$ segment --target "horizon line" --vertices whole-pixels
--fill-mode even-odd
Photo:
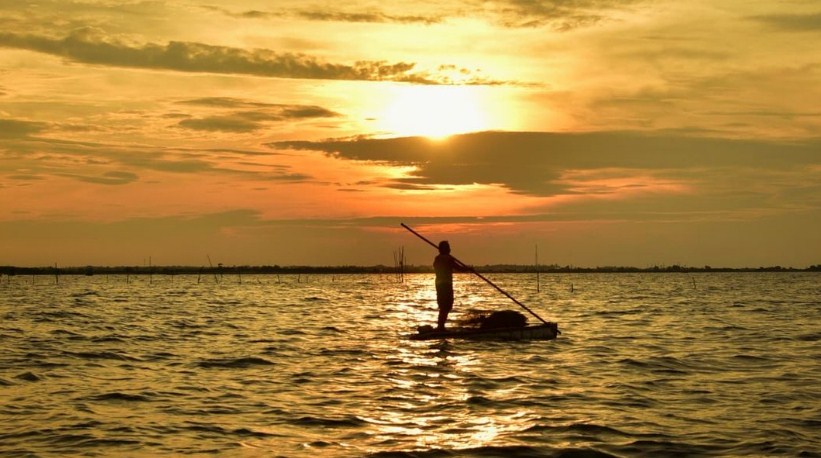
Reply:
[[[73,274],[78,275],[111,274],[165,274],[169,275],[207,273],[255,274],[308,273],[374,273],[378,274],[413,273],[433,273],[433,267],[426,264],[387,265],[385,264],[363,265],[232,265],[200,266],[180,264],[176,265],[81,265],[59,267],[56,263],[52,266],[26,266],[0,265],[0,276]],[[696,272],[821,272],[821,263],[804,267],[784,266],[778,265],[749,267],[704,266],[670,265],[656,265],[645,267],[610,265],[612,266],[581,266],[569,265],[497,264],[475,265],[477,271],[492,273],[578,273],[591,272],[612,273]]]

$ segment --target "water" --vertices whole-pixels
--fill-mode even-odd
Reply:
[[[390,276],[364,275],[293,277],[268,276],[214,279],[181,276],[125,277],[50,277],[4,277],[0,289],[0,454],[15,456],[172,456],[184,455],[263,456],[512,456],[821,456],[821,275],[814,273],[592,274],[543,275],[540,294],[531,275],[489,275],[494,281],[546,318],[559,322],[563,335],[548,342],[416,342],[404,338],[416,325],[435,321],[435,298],[430,275],[409,276],[403,285]],[[507,309],[518,307],[473,276],[458,276],[456,313],[470,308]]]

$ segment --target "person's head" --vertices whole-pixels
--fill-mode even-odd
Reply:
[[[451,249],[448,241],[441,241],[438,246],[439,252],[442,254],[450,254]]]

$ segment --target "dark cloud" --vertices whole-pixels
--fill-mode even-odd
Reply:
[[[123,161],[128,164],[152,170],[177,173],[194,173],[214,171],[218,170],[208,162],[199,160],[177,160],[165,158],[156,158],[146,161],[135,161],[127,159]]]
[[[250,10],[239,13],[231,13],[226,10],[220,10],[233,17],[243,18],[250,19],[266,19],[275,16],[273,17],[280,16],[275,14],[257,10]]]
[[[579,134],[524,132],[484,132],[451,137],[446,141],[438,142],[416,137],[389,139],[334,140],[315,142],[279,142],[269,145],[278,149],[310,150],[319,151],[341,159],[416,166],[413,176],[387,185],[404,188],[437,185],[467,185],[471,184],[502,185],[514,192],[540,196],[551,196],[578,192],[567,182],[565,174],[569,171],[598,171],[612,169],[647,171],[658,178],[691,180],[713,174],[715,179],[731,179],[733,171],[742,168],[773,171],[820,166],[821,141],[798,143],[773,143],[762,141],[691,137],[674,135],[627,133],[583,133]]]
[[[442,17],[431,15],[396,15],[378,11],[365,11],[351,12],[335,11],[326,9],[320,10],[310,10],[306,9],[295,11],[272,11],[250,10],[239,12],[233,12],[223,8],[209,6],[205,9],[216,11],[234,18],[247,19],[291,19],[295,18],[316,21],[346,22],[357,23],[369,23],[434,24],[442,21]]]
[[[154,171],[178,174],[205,174],[244,177],[251,180],[278,182],[310,181],[310,176],[295,172],[288,166],[271,167],[269,163],[254,163],[247,158],[260,157],[269,158],[273,154],[269,151],[257,151],[229,149],[160,148],[136,144],[130,145],[83,142],[41,137],[9,139],[0,146],[0,161],[4,161],[0,171],[19,177],[37,176],[42,179],[54,176],[65,177],[96,184],[124,184],[134,181],[146,171]],[[103,169],[95,174],[88,171],[89,166]],[[254,170],[249,170],[249,166],[256,166]]]
[[[12,175],[9,175],[5,177],[12,180],[25,181],[39,181],[44,179],[44,177],[40,175],[26,174],[16,174]]]
[[[752,16],[751,19],[758,21],[783,31],[800,32],[817,32],[821,31],[821,12],[809,14],[777,14]]]
[[[483,9],[494,17],[495,21],[506,27],[517,28],[548,27],[558,31],[570,31],[576,29],[595,25],[610,18],[612,11],[631,7],[634,4],[643,2],[645,0],[491,0],[482,2]]]
[[[265,127],[266,123],[315,118],[328,118],[341,116],[340,114],[322,107],[311,105],[269,104],[232,98],[211,97],[182,101],[181,104],[204,106],[216,109],[241,109],[250,108],[250,110],[229,112],[200,118],[190,118],[181,120],[178,125],[182,127],[195,130],[243,133],[251,132]]]
[[[0,138],[10,139],[15,138],[24,138],[39,133],[48,127],[46,123],[11,119],[0,119]]]
[[[246,109],[259,109],[259,117],[269,117],[280,120],[299,118],[308,118],[337,117],[341,114],[328,109],[314,105],[275,104],[251,101],[242,99],[223,97],[207,97],[205,98],[193,99],[180,102],[182,104],[204,106],[215,108]],[[254,116],[251,111],[247,116]]]
[[[276,106],[276,105],[250,101],[244,99],[240,99],[227,97],[204,97],[200,98],[185,100],[179,102],[180,104],[211,107],[218,108],[230,108],[234,109],[245,108],[260,108]]]
[[[321,107],[315,106],[287,106],[282,108],[280,113],[284,118],[289,119],[316,118],[337,117],[339,114]]]
[[[0,33],[0,46],[12,48],[25,49],[60,56],[72,61],[90,64],[125,67],[225,74],[239,74],[281,78],[407,82],[421,84],[450,84],[448,78],[413,71],[415,64],[407,62],[388,63],[383,61],[359,61],[352,65],[329,63],[307,55],[292,53],[280,53],[265,49],[255,49],[251,50],[189,42],[172,41],[165,45],[152,43],[139,45],[124,42],[97,29],[86,27],[74,31],[64,38],[53,38],[42,35]],[[482,78],[474,78],[469,84],[499,84]]]
[[[321,21],[351,22],[356,23],[391,23],[414,24],[433,24],[441,22],[443,18],[436,16],[414,15],[392,15],[381,12],[367,12],[351,13],[315,10],[311,11],[306,10],[295,13],[298,17],[310,20]]]
[[[280,182],[302,182],[309,181],[314,178],[306,174],[298,173],[276,173],[274,174],[268,174],[260,177],[261,181]]]
[[[794,111],[764,110],[751,110],[749,111],[720,111],[706,112],[706,114],[721,116],[737,117],[740,116],[749,116],[769,118],[778,118],[786,120],[792,120],[800,118],[821,118],[821,111],[810,111],[806,112]]]
[[[261,128],[265,125],[254,116],[250,116],[246,113],[236,113],[238,114],[223,116],[212,116],[203,118],[189,119],[181,120],[178,125],[188,129],[206,131],[213,131],[243,133],[251,132]]]
[[[136,174],[130,172],[120,171],[110,171],[98,176],[67,174],[61,174],[64,176],[77,179],[84,182],[96,184],[111,185],[122,185],[137,181],[138,177]]]
[[[389,12],[390,4],[386,4],[385,10],[375,10],[369,7],[365,9],[355,9],[341,2],[324,9],[310,9],[271,11],[249,10],[241,12],[233,12],[224,8],[212,7],[207,8],[235,18],[260,20],[269,19],[298,19],[327,22],[416,24],[429,25],[443,23],[450,19],[464,17],[481,19],[511,28],[549,27],[559,31],[568,31],[597,24],[610,18],[612,11],[626,8],[647,0],[490,0],[478,1],[467,0],[460,2],[451,2],[435,5],[417,14],[397,14]]]

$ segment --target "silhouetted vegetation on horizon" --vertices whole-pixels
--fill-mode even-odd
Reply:
[[[179,266],[114,266],[32,267],[0,266],[0,275],[12,276],[17,275],[146,275],[150,274],[161,275],[226,275],[237,274],[244,275],[267,274],[391,274],[398,272],[396,267],[384,265],[364,266],[284,266],[274,265],[252,266],[220,266],[213,267]],[[821,272],[821,264],[800,268],[776,266],[737,268],[703,266],[695,267],[677,265],[644,267],[614,266],[583,267],[550,265],[544,266],[497,264],[495,265],[474,266],[477,271],[484,273],[578,273],[662,273],[679,272],[686,273],[709,272]],[[433,273],[432,266],[424,265],[404,265],[404,273]]]

